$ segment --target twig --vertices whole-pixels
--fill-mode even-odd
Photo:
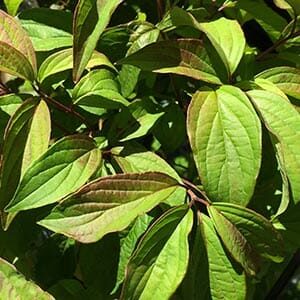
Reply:
[[[81,121],[82,123],[86,125],[89,130],[92,131],[91,127],[87,120],[79,113],[74,110],[70,107],[66,106],[63,104],[54,99],[42,91],[38,88],[37,88],[33,85],[34,90],[47,102],[63,112],[71,114]]]
[[[298,268],[300,265],[300,250],[299,248],[292,258],[279,278],[270,291],[265,299],[268,300],[272,300],[277,299],[291,279],[295,272]]]
[[[157,11],[159,19],[160,21],[163,17],[164,13],[163,5],[161,0],[156,0],[157,6]]]
[[[281,45],[288,41],[290,39],[294,38],[298,36],[300,36],[300,30],[297,31],[292,33],[287,36],[287,37],[280,39],[276,42],[270,47],[261,53],[256,57],[256,60],[262,60],[266,55],[275,50]]]

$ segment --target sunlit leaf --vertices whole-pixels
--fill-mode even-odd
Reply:
[[[257,90],[248,91],[248,94],[261,116],[266,126],[271,133],[271,134],[275,136],[281,145],[281,150],[283,155],[284,165],[288,178],[290,182],[293,196],[295,202],[300,202],[300,179],[299,175],[300,169],[300,115],[287,99],[279,95],[269,91]]]
[[[214,203],[213,206],[219,210],[223,216],[225,218],[235,226],[248,241],[251,245],[257,252],[261,256],[272,260],[275,262],[281,262],[284,256],[282,236],[276,231],[271,222],[261,215],[254,211],[243,207],[232,204],[226,203]],[[266,236],[268,237],[266,240]]]
[[[129,103],[120,93],[118,84],[115,79],[115,75],[111,71],[104,69],[94,70],[90,72],[79,81],[74,88],[72,96],[74,104],[78,105],[87,111],[91,112],[96,114],[104,109],[115,109],[124,107],[129,105]]]
[[[68,199],[59,204],[46,218],[38,223],[55,232],[62,233],[79,241],[85,243],[89,243],[97,241],[108,233],[123,230],[138,216],[150,210],[163,201],[176,191],[178,182],[174,179],[164,174],[149,172],[150,173],[130,174],[122,174],[105,177],[100,178],[88,184]]]
[[[202,243],[204,243],[206,250],[208,262],[208,270],[209,286],[210,290],[209,292],[211,300],[230,299],[242,300],[246,299],[247,291],[245,274],[230,259],[224,249],[224,247],[217,234],[214,228],[213,223],[210,218],[203,214],[201,214],[199,221],[198,229],[200,232],[202,239]],[[201,267],[198,272],[202,272]],[[199,290],[200,294],[203,291]]]
[[[73,72],[73,77],[74,81],[78,81],[80,77],[87,65],[97,44],[99,38],[102,33],[110,21],[111,16],[122,0],[80,0],[77,4],[74,15],[73,30],[74,39],[73,40],[74,65]]]
[[[247,205],[253,193],[260,166],[261,158],[261,129],[260,122],[251,104],[244,93],[236,87],[230,86],[223,86],[216,91],[206,92],[198,92],[194,95],[188,111],[188,132],[191,145],[196,164],[205,190],[213,201],[220,201],[231,202],[243,205]]]
[[[140,69],[160,73],[171,73],[188,76],[189,77],[208,82],[219,84],[221,83],[213,67],[207,52],[203,44],[200,40],[192,39],[180,39],[178,40],[158,42],[147,46],[138,51],[119,61],[122,64],[130,64],[140,68]]]
[[[296,98],[300,100],[300,70],[292,67],[274,67],[276,68],[268,69],[266,70],[257,75],[256,78],[261,79],[265,79],[272,82],[273,83],[281,90],[288,95]]]
[[[50,76],[73,68],[73,62],[72,49],[64,49],[49,56],[42,64],[39,69],[38,75],[38,79],[41,84],[46,78]],[[88,69],[92,68],[96,66],[106,66],[109,68],[115,69],[113,66],[105,55],[98,52],[94,51],[86,67]]]
[[[193,224],[193,214],[191,210],[187,210],[187,206],[183,206],[170,210],[157,220],[144,236],[130,260],[127,268],[127,272],[121,296],[121,299],[169,299],[175,291],[182,280],[185,274],[187,268],[189,256],[188,236]]]
[[[246,43],[245,39],[244,34],[239,23],[235,20],[231,20],[224,18],[219,18],[217,20],[205,23],[199,23],[198,27],[205,33],[213,45],[223,61],[226,66],[227,70],[229,74],[233,74],[237,67],[242,57]]]
[[[46,292],[45,293],[42,289],[32,282],[27,280],[24,276],[17,271],[15,267],[6,261],[0,258],[0,280],[1,284],[0,291],[0,298],[9,300],[10,299],[35,300],[55,300],[52,296]]]
[[[6,7],[9,14],[13,16],[15,16],[21,3],[24,1],[22,0],[4,0],[4,3]]]
[[[34,80],[36,73],[36,62],[35,53],[31,41],[26,32],[17,21],[17,20],[5,13],[4,11],[0,10],[0,70],[32,81]]]
[[[59,201],[62,198],[75,191],[83,185],[97,169],[101,159],[101,153],[95,146],[93,140],[85,136],[78,135],[76,136],[68,136],[58,141],[48,149],[48,151],[37,160],[27,169],[13,198],[6,208],[10,212],[25,210],[42,206]]]

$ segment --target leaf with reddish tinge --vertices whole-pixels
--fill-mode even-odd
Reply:
[[[108,233],[124,230],[137,216],[147,212],[163,201],[178,189],[178,182],[173,178],[161,173],[149,172],[148,173],[130,174],[122,174],[105,177],[96,180],[88,184],[76,193],[55,207],[51,213],[46,218],[39,222],[39,224],[55,232],[64,234],[77,240],[84,243],[91,243],[99,240]]]
[[[248,274],[253,276],[257,274],[260,268],[261,261],[259,255],[237,228],[213,206],[209,206],[208,211],[213,221],[215,227],[217,231],[225,246],[234,259],[243,267]]]
[[[37,70],[35,53],[31,41],[26,32],[17,21],[17,20],[5,13],[4,11],[0,10],[0,70],[29,80],[33,81],[36,75],[36,68]]]
[[[121,60],[117,63],[124,64],[130,64],[147,71],[151,71],[159,73],[170,73],[182,75],[212,83],[221,84],[221,82],[212,66],[212,64],[202,41],[194,39],[180,39],[172,41],[163,41],[152,44],[149,45]]]
[[[300,70],[292,67],[283,66],[285,67],[277,67],[270,69],[268,69],[256,75],[256,78],[261,79],[265,79],[272,82],[274,84],[282,91],[286,94],[295,98],[300,99]]]

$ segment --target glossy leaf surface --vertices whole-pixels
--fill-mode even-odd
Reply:
[[[203,44],[200,40],[192,39],[180,39],[173,41],[164,41],[149,45],[121,60],[119,63],[126,64],[131,64],[144,70],[160,73],[170,73],[182,75],[212,83],[219,84],[221,83],[213,67],[207,52]]]
[[[123,230],[138,216],[150,210],[170,196],[176,189],[178,184],[176,180],[164,174],[151,173],[129,174],[122,174],[111,176],[101,178],[88,184],[68,199],[59,204],[46,218],[38,223],[55,232],[62,233],[79,241],[85,243],[90,243],[98,240],[108,233]]]
[[[193,219],[193,213],[184,206],[176,208],[167,212],[151,227],[138,246],[129,263],[122,293],[121,299],[148,299],[152,298],[161,299],[168,299],[173,294],[183,278],[187,267],[189,257],[188,238],[189,233],[192,227]]]
[[[243,205],[247,204],[252,195],[260,166],[261,158],[261,129],[259,120],[251,104],[244,93],[240,90],[232,86],[223,86],[215,92],[198,92],[194,95],[188,111],[188,133],[195,160],[203,185],[209,196],[214,201],[221,201],[237,203]]]
[[[284,98],[277,94],[267,91],[253,90],[248,92],[248,94],[259,112],[268,130],[277,138],[281,145],[281,149],[283,154],[284,164],[291,186],[293,196],[295,202],[300,202],[300,179],[299,175],[300,165],[300,118],[299,114],[293,106]]]
[[[83,185],[97,169],[101,159],[101,153],[95,146],[93,140],[87,137],[78,135],[79,136],[70,136],[63,138],[50,147],[49,150],[30,166],[25,173],[21,182],[13,198],[6,208],[8,212],[14,212],[38,207],[53,203],[58,201],[62,198],[75,191]]]

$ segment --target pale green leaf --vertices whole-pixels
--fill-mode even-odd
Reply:
[[[13,16],[15,16],[21,3],[24,1],[22,0],[4,0],[4,3],[6,7],[9,14]]]
[[[6,208],[8,212],[16,212],[21,210],[25,210],[42,206],[59,201],[62,198],[74,192],[84,184],[98,168],[101,158],[101,153],[95,146],[93,140],[85,136],[76,135],[66,137],[58,141],[53,145],[37,160],[28,168],[23,177],[13,198]]]
[[[0,299],[10,300],[14,299],[31,300],[55,300],[51,295],[46,292],[44,292],[41,288],[31,281],[26,280],[24,276],[18,272],[14,266],[6,261],[0,257],[0,280],[1,284],[0,289]]]
[[[75,9],[73,25],[73,36],[74,34],[73,45],[74,60],[73,77],[74,81],[78,81],[80,77],[87,65],[97,44],[99,38],[110,21],[111,16],[122,0],[79,0]]]
[[[191,230],[193,222],[193,214],[191,210],[188,210],[186,206],[182,206],[168,211],[158,219],[144,236],[128,264],[126,276],[121,296],[121,299],[138,299],[142,300],[153,299],[169,299],[176,290],[185,275],[189,258],[189,253],[188,236]]]
[[[5,13],[4,11],[0,10],[0,70],[20,77],[26,79],[33,81],[35,77],[36,73],[36,59],[34,50],[31,41],[26,32],[17,21],[17,20]]]
[[[9,94],[7,94],[5,95],[0,96],[0,110],[4,112],[10,116],[12,116],[15,112],[20,106],[23,102],[23,100],[22,99],[28,95]]]
[[[236,227],[213,206],[209,206],[208,211],[213,221],[215,228],[224,244],[227,249],[233,258],[243,267],[247,274],[252,275],[256,275],[260,269],[261,260],[258,254],[253,247]]]
[[[48,51],[53,50],[59,48],[71,47],[73,42],[72,36],[70,33],[58,28],[37,22],[33,20],[21,20],[22,27],[24,28],[30,37],[35,51]]]
[[[236,20],[230,20],[223,17],[212,22],[203,23],[199,23],[198,27],[205,33],[220,56],[226,67],[229,74],[233,74],[237,67],[243,55],[246,43],[245,37],[241,27]]]
[[[37,107],[38,103],[38,99],[29,99],[20,106],[13,115],[7,125],[4,137],[4,142],[2,148],[2,153],[3,159],[1,167],[1,181],[0,196],[1,210],[5,207],[12,198],[18,185],[21,175],[22,164],[25,148],[30,130],[30,123]]]
[[[274,135],[281,145],[282,154],[284,162],[284,166],[290,183],[293,196],[295,202],[300,202],[300,179],[299,175],[300,169],[300,115],[287,99],[279,95],[269,91],[257,90],[248,91],[248,94],[262,118],[269,131]]]
[[[49,56],[42,64],[39,69],[38,75],[38,79],[41,84],[46,78],[50,76],[73,68],[73,62],[72,49],[64,49]],[[109,68],[114,69],[113,65],[111,63],[105,55],[101,53],[94,51],[86,67],[88,69],[92,68],[96,66],[105,66]]]
[[[257,79],[265,79],[273,83],[274,84],[287,95],[294,97],[300,100],[300,70],[292,67],[274,67],[276,68],[268,69],[266,70],[257,75],[256,76]]]
[[[210,299],[215,300],[233,299],[238,300],[245,300],[247,295],[246,278],[245,273],[240,270],[230,259],[225,251],[221,242],[214,228],[213,223],[210,218],[203,214],[201,214],[199,222],[200,222],[199,229],[201,233],[202,239],[206,249],[208,261],[208,272],[210,292]],[[200,268],[199,272],[201,272]]]
[[[115,109],[124,107],[129,105],[129,103],[120,93],[118,84],[115,79],[115,75],[111,71],[104,69],[98,69],[90,72],[79,81],[74,88],[72,93],[73,103],[90,112],[96,114],[100,112],[104,109]]]
[[[172,73],[182,75],[212,83],[221,84],[221,82],[216,73],[213,67],[207,52],[203,45],[202,41],[194,39],[180,39],[178,40],[158,42],[147,46],[119,61],[122,64],[131,64],[143,70],[156,72],[159,73]]]
[[[246,206],[250,199],[253,193],[261,162],[261,127],[260,122],[251,104],[245,94],[238,88],[231,86],[223,86],[217,90],[209,92],[198,92],[194,95],[188,111],[188,132],[191,145],[197,168],[204,188],[210,198],[214,201],[221,201],[237,203]]]
[[[91,243],[99,240],[105,235],[109,233],[123,230],[138,216],[147,212],[163,201],[177,190],[178,181],[164,174],[149,172],[150,173],[130,174],[122,174],[105,177],[96,180],[88,184],[68,199],[59,204],[46,218],[39,222],[39,224],[55,232],[64,234],[77,240],[84,243]]]
[[[47,151],[50,139],[51,127],[50,113],[46,103],[42,100],[36,108],[31,120],[30,125],[29,133],[27,139],[24,151],[22,165],[22,169],[21,174],[23,174],[34,161],[43,154]]]
[[[235,226],[248,241],[251,245],[262,257],[273,260],[275,262],[282,262],[283,258],[284,258],[283,243],[281,235],[278,232],[273,226],[271,222],[261,215],[254,211],[243,207],[228,203],[214,203],[213,206],[218,209],[225,218]]]

